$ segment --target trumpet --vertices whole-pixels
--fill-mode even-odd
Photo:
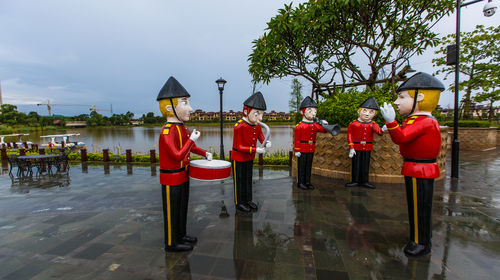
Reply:
[[[268,126],[264,123],[263,122],[259,122],[259,124],[265,131],[265,135],[264,133],[265,138],[261,145],[262,148],[266,148],[265,147],[270,137],[270,130],[269,126]]]
[[[315,121],[319,124],[328,132],[333,136],[339,135],[341,128],[338,124],[328,125],[324,125],[316,116]]]

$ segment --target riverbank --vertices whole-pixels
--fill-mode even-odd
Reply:
[[[189,121],[184,124],[188,125],[205,126],[220,126],[220,122],[201,122]],[[277,125],[293,125],[296,123],[292,122],[263,122],[270,126]],[[159,127],[163,126],[164,123],[157,123],[153,124],[143,124],[139,126],[152,127]],[[226,126],[230,126],[234,125],[237,121],[237,120],[233,121],[224,121],[223,125]]]
[[[71,131],[75,129],[74,127],[64,126],[46,126],[42,127],[38,126],[26,126],[18,125],[14,126],[0,125],[0,134],[28,133],[38,132],[43,133],[48,132],[52,132],[56,131],[62,133],[66,133],[67,131]],[[144,127],[148,128],[155,127],[162,127],[165,123],[147,123],[139,125],[113,125],[91,126],[85,126],[91,128],[123,128]],[[216,127],[220,126],[220,122],[190,122],[186,122],[186,126],[195,126]],[[285,125],[294,125],[294,122],[265,122],[268,126]],[[225,121],[223,124],[224,127],[228,127],[233,126],[236,121]]]
[[[42,127],[38,126],[14,126],[0,125],[0,134],[8,134],[21,133],[42,132],[42,133],[47,131],[59,131],[69,129],[65,127],[53,126],[46,126]]]

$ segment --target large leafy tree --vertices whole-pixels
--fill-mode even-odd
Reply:
[[[271,79],[289,76],[301,76],[313,84],[313,92],[318,90],[327,91],[332,97],[337,89],[364,85],[371,87],[378,83],[402,81],[408,68],[407,59],[415,54],[420,54],[429,46],[435,46],[438,42],[438,37],[430,28],[445,15],[449,14],[453,9],[455,0],[311,0],[294,8],[290,4],[279,10],[278,14],[269,21],[265,33],[258,39],[253,42],[253,50],[249,57],[249,71],[254,81],[269,83]]]
[[[462,81],[459,84],[459,90],[465,91],[461,104],[463,112],[461,117],[468,120],[471,116],[471,102],[474,100],[478,102],[489,101],[490,105],[489,119],[493,118],[493,110],[494,102],[500,100],[500,43],[500,26],[486,28],[482,25],[477,25],[474,31],[461,33],[460,50],[460,60],[459,69]],[[435,52],[440,57],[433,59],[434,66],[440,67],[435,74],[445,74],[445,79],[450,77],[454,79],[455,66],[446,66],[446,45],[455,44],[456,40],[456,34],[449,34],[442,39],[440,49]],[[452,84],[449,89],[454,92],[454,84]],[[473,95],[474,91],[478,91],[475,97]]]

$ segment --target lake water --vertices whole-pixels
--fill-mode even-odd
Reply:
[[[76,141],[80,141],[85,142],[88,152],[95,152],[108,148],[111,152],[115,152],[120,146],[119,150],[132,149],[132,153],[149,154],[149,150],[154,149],[158,150],[158,141],[161,130],[160,126],[156,127],[132,127],[96,128],[87,127],[67,130],[66,133],[80,133],[80,135],[69,140]],[[294,125],[270,125],[272,146],[269,152],[287,151],[291,150],[293,143],[293,133]],[[218,154],[220,151],[220,126],[203,126],[186,124],[190,131],[194,129],[201,131],[201,135],[196,144],[200,147],[207,150],[213,149]],[[233,131],[233,124],[224,125],[223,131],[224,151],[227,156],[232,147]],[[23,140],[31,141],[38,144],[47,143],[48,139],[41,140],[40,135],[57,134],[64,132],[51,132],[49,133],[32,133],[28,136],[23,137]],[[13,141],[14,139],[10,138],[5,141]]]

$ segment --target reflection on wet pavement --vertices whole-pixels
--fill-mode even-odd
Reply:
[[[235,214],[231,180],[216,183],[191,181],[191,191],[188,228],[190,234],[198,237],[199,241],[192,252],[166,254],[163,250],[163,235],[161,193],[155,166],[109,165],[76,165],[71,168],[69,176],[46,181],[13,183],[5,172],[0,177],[0,279],[276,279],[496,279],[500,271],[500,214],[500,159],[498,151],[483,152],[461,152],[460,180],[447,179],[436,183],[433,208],[433,246],[431,256],[419,259],[408,259],[401,251],[407,241],[408,225],[404,184],[376,184],[376,190],[343,188],[346,182],[315,176],[312,183],[318,188],[312,191],[303,191],[296,188],[286,168],[254,168],[255,196],[260,211],[252,214]]]

